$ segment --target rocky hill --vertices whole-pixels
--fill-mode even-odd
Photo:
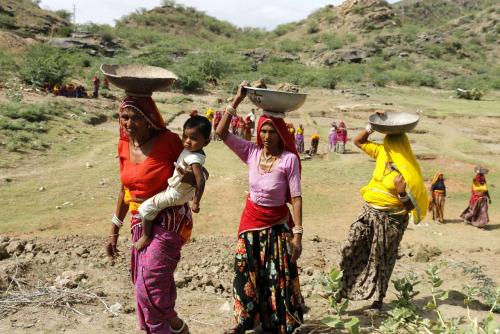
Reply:
[[[50,35],[56,33],[62,29],[67,28],[71,25],[67,20],[53,12],[41,9],[36,3],[30,0],[4,0],[0,2],[0,29],[6,29],[24,36],[43,35]]]
[[[76,40],[77,47],[87,44],[94,54],[107,57],[119,50],[119,62],[137,62],[170,68],[180,75],[181,89],[202,90],[207,82],[227,82],[229,91],[242,78],[254,79],[265,78],[272,83],[287,81],[298,85],[332,88],[339,82],[353,83],[366,82],[381,86],[389,83],[446,88],[500,88],[500,71],[497,58],[500,48],[498,40],[500,12],[495,0],[404,0],[392,5],[383,0],[347,0],[338,6],[329,5],[319,9],[304,20],[283,25],[270,32],[257,29],[240,29],[227,22],[221,21],[193,8],[177,4],[173,1],[163,1],[163,5],[151,10],[139,10],[119,20],[115,27],[100,25],[87,25],[78,28],[91,32],[89,41]],[[29,0],[17,1],[9,0],[0,7],[0,44],[8,46],[22,44],[27,41],[17,37],[21,31],[37,34],[52,34],[53,30],[63,31],[70,24],[53,13],[43,11]],[[94,58],[96,62],[84,61],[93,68],[107,59]],[[52,42],[55,46],[68,44],[66,40]],[[24,15],[30,19],[19,20]]]

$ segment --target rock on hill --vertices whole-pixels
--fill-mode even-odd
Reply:
[[[43,35],[49,35],[70,26],[69,22],[55,13],[48,11],[42,9],[32,1],[28,0],[4,0],[0,2],[0,30],[5,29],[24,36]]]

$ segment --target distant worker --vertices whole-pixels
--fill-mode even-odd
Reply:
[[[429,209],[432,213],[433,220],[443,224],[444,220],[444,209],[446,193],[446,187],[444,181],[444,174],[438,171],[434,176],[432,180],[431,187],[431,198],[430,202]]]
[[[206,112],[205,113],[205,117],[209,120],[212,125],[213,123],[215,113],[213,109],[212,108],[208,108]]]
[[[98,98],[98,94],[100,85],[100,79],[96,76],[94,76],[92,80],[93,84],[93,95],[92,93],[93,98]]]
[[[245,116],[250,119],[251,123],[251,134],[253,137],[255,130],[255,126],[256,120],[255,109],[252,108],[250,113],[249,113]]]
[[[489,194],[488,188],[485,176],[487,170],[480,167],[476,167],[476,175],[473,180],[472,184],[471,195],[468,206],[461,215],[461,218],[467,223],[479,228],[484,228],[484,226],[488,224],[489,220],[488,209],[488,204],[491,204],[491,198]]]
[[[337,130],[337,135],[336,152],[342,154],[345,152],[345,146],[348,139],[346,126],[344,122],[340,122],[338,127]]]
[[[198,112],[197,109],[192,109],[191,114],[190,112],[190,117],[193,117],[198,116]]]
[[[336,122],[332,122],[331,125],[331,127],[329,133],[329,150],[330,152],[334,152],[336,151],[337,139],[337,126]]]
[[[303,152],[304,154],[304,129],[302,124],[299,124],[299,127],[297,128],[296,135],[296,144],[298,153],[302,154]]]
[[[105,77],[102,84],[102,88],[108,90],[109,90],[109,80],[106,78]]]
[[[318,133],[315,132],[312,136],[311,139],[311,143],[310,154],[312,155],[317,154],[319,142],[320,137]]]

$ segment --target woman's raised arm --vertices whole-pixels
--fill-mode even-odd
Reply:
[[[218,126],[216,130],[216,134],[224,141],[229,131],[230,124],[233,116],[236,116],[236,110],[239,105],[244,99],[246,95],[246,90],[242,87],[250,85],[248,81],[243,81],[239,86],[238,91],[233,100],[230,104],[226,109]]]

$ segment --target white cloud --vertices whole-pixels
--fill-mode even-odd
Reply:
[[[193,7],[219,19],[225,20],[241,27],[251,26],[272,29],[281,24],[300,20],[305,18],[315,10],[328,4],[338,5],[343,1],[339,0],[241,0],[176,0],[177,3]],[[113,24],[118,19],[140,8],[150,9],[158,6],[163,2],[160,0],[45,0],[41,0],[41,7],[54,10],[63,9],[73,12],[73,4],[76,5],[76,23],[85,23],[89,22]]]

